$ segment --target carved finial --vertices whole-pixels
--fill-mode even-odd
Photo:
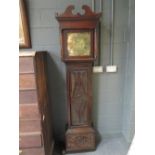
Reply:
[[[63,14],[64,16],[73,15],[72,11],[75,9],[74,5],[69,5],[71,6],[68,6]]]
[[[82,9],[85,10],[85,15],[84,13],[85,16],[94,15],[96,13],[92,12],[92,11],[89,6],[85,5],[84,6],[83,4]]]
[[[70,17],[74,16],[72,12],[75,8],[74,5],[69,5],[64,12],[65,13],[60,14],[56,13],[56,17]]]
[[[91,17],[95,16],[93,17],[97,16],[96,17],[101,15],[101,13],[97,13],[93,12],[89,6],[85,5],[82,6],[82,9],[86,12],[84,14],[76,13],[78,14],[73,14],[73,12],[72,12],[74,9],[75,8],[74,5],[69,5],[66,9],[64,13],[62,14],[58,14],[57,12],[56,17],[61,17],[59,18],[63,17],[61,18],[66,17],[70,17],[68,18],[74,17],[72,18],[77,17],[82,17],[83,18],[93,16]]]

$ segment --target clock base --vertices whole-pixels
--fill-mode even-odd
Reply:
[[[92,151],[96,149],[96,131],[91,127],[73,127],[75,128],[71,128],[67,129],[66,134],[66,152],[68,153],[75,152]]]

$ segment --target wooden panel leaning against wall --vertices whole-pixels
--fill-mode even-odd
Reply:
[[[19,136],[20,134],[19,141],[19,150],[20,148],[19,154],[22,155],[51,155],[53,154],[54,142],[52,132],[51,109],[51,105],[48,98],[47,82],[46,69],[46,59],[47,53],[45,52],[31,52],[27,51],[29,52],[20,52],[19,57],[19,114]]]

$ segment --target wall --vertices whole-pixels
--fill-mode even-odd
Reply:
[[[123,84],[125,72],[126,54],[127,40],[125,35],[127,30],[128,14],[128,5],[127,0],[115,0],[114,15],[114,44],[113,42],[114,50],[114,64],[118,66],[118,72],[116,73],[112,73],[94,74],[94,107],[95,111],[94,116],[96,122],[96,126],[102,136],[105,136],[111,134],[117,134],[122,132],[122,127],[123,105],[123,98],[124,82]],[[105,66],[109,64],[110,40],[109,36],[110,29],[111,1],[107,0],[103,0],[103,11],[101,31],[102,44],[101,45],[101,64]]]
[[[30,24],[30,29],[32,45],[32,50],[44,50],[49,52],[48,61],[48,72],[49,90],[50,98],[53,104],[53,113],[54,135],[57,140],[63,140],[64,138],[66,118],[66,102],[65,65],[61,62],[60,55],[60,50],[59,33],[58,24],[55,18],[55,12],[64,12],[65,8],[70,4],[74,4],[80,12],[80,6],[84,4],[91,6],[91,0],[26,0],[28,9]],[[105,136],[108,134],[114,134],[121,133],[123,124],[122,124],[124,97],[124,85],[126,65],[127,38],[126,37],[128,22],[128,0],[115,0],[116,5],[115,8],[115,15],[114,38],[114,62],[118,67],[118,72],[111,74],[106,73],[93,75],[94,97],[94,122],[95,126],[98,130],[101,136]],[[110,0],[103,0],[103,12],[101,28],[101,53],[100,57],[101,61],[101,65],[105,65],[109,64],[109,46],[110,8]],[[97,11],[99,7],[99,3],[97,3],[96,7]]]
[[[126,61],[126,65],[125,67],[126,69],[124,83],[124,99],[123,112],[123,116],[122,123],[123,121],[122,131],[125,138],[128,143],[132,143],[131,142],[134,136],[135,123],[134,119],[135,109],[134,105],[135,101],[134,92],[134,78],[135,72],[134,68],[135,64],[135,59],[134,55],[135,47],[135,20],[134,16],[135,12],[134,13],[135,7],[134,0],[129,0],[129,8],[128,29],[127,38],[128,36],[127,42],[127,46]]]

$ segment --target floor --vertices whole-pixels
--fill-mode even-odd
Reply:
[[[127,154],[129,147],[129,143],[128,145],[124,139],[124,137],[120,135],[117,135],[112,137],[107,137],[102,140],[98,145],[96,151],[92,152],[82,153],[66,154],[64,155],[127,155]],[[55,155],[61,155],[61,153],[57,153],[60,151],[56,150],[54,154]]]

